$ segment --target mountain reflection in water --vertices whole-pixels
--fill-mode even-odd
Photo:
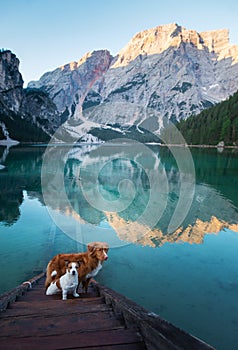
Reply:
[[[168,233],[167,228],[179,199],[180,191],[180,174],[176,162],[167,148],[155,146],[150,146],[153,152],[154,158],[146,160],[142,168],[135,159],[126,159],[125,154],[121,151],[112,159],[104,153],[102,158],[97,146],[73,147],[67,154],[67,158],[63,167],[65,189],[59,188],[54,189],[55,193],[50,202],[51,209],[72,218],[81,224],[91,224],[98,227],[106,220],[121,240],[155,247],[160,246],[167,242],[177,242],[202,243],[205,235],[211,233],[217,233],[226,227],[238,233],[237,190],[237,178],[234,173],[238,168],[238,154],[230,151],[220,155],[216,150],[192,150],[196,173],[196,181],[194,197],[190,209],[182,223],[172,232]],[[44,147],[15,147],[8,150],[2,147],[2,158],[0,162],[6,167],[0,171],[0,220],[7,225],[13,225],[20,217],[20,207],[23,201],[23,190],[27,191],[28,195],[37,198],[44,205],[41,187],[41,170]],[[90,191],[96,200],[95,188],[109,204],[120,199],[119,184],[126,179],[130,181],[124,185],[124,195],[128,196],[128,206],[119,212],[98,209],[96,205],[91,205],[85,196],[82,186]],[[151,193],[151,186],[149,176],[152,171],[162,179],[161,186],[156,189],[154,208],[162,213],[157,224],[151,227],[139,219],[147,207]],[[53,161],[52,168],[48,169],[49,183],[55,171]],[[67,202],[63,201],[59,193],[66,190]],[[162,174],[163,170],[168,182],[167,189],[163,182]],[[62,159],[66,157],[62,149]],[[58,153],[62,148],[58,147]]]
[[[66,174],[68,174],[67,191],[72,206],[82,220],[98,225],[105,219],[115,231],[120,239],[124,241],[155,247],[160,246],[167,242],[175,242],[202,243],[205,235],[211,233],[218,233],[226,227],[238,233],[238,215],[236,203],[224,195],[221,190],[225,189],[225,193],[229,192],[228,183],[235,186],[234,169],[234,164],[238,165],[236,154],[229,153],[221,155],[209,149],[214,161],[206,163],[207,169],[203,167],[204,149],[200,154],[198,150],[193,150],[196,168],[199,174],[191,207],[184,221],[171,233],[166,232],[168,225],[177,204],[180,193],[180,175],[173,158],[167,149],[154,147],[154,151],[166,171],[166,177],[169,183],[169,188],[167,193],[163,189],[158,191],[157,201],[155,205],[159,212],[161,203],[161,196],[167,196],[166,206],[163,214],[158,223],[153,227],[147,226],[138,220],[148,204],[148,199],[150,195],[150,185],[147,175],[151,168],[158,167],[159,172],[159,162],[154,161],[148,162],[147,169],[141,169],[134,161],[125,159],[123,154],[117,154],[118,158],[111,161],[103,159],[104,166],[97,177],[98,184],[90,183],[90,177],[97,169],[102,160],[91,151],[90,156],[90,161],[86,162],[86,167],[81,167],[82,155],[82,150],[74,151],[66,165]],[[79,166],[81,176],[84,172],[91,187],[98,186],[105,197],[111,201],[119,199],[118,185],[122,179],[130,179],[133,183],[136,190],[134,198],[125,210],[119,212],[105,211],[101,212],[91,206],[84,198],[78,178],[79,174]],[[206,176],[213,181],[211,185],[206,181]],[[232,195],[238,188],[233,187]],[[224,177],[228,187],[224,187]],[[237,197],[233,196],[235,200],[237,201]]]

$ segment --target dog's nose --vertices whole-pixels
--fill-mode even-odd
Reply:
[[[72,272],[72,275],[76,275],[74,274],[76,273],[74,269]]]
[[[108,258],[107,254],[104,258],[104,260],[107,260]]]

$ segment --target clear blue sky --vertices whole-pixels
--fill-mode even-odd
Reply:
[[[77,61],[87,52],[99,49],[108,49],[114,56],[137,32],[160,25],[175,22],[188,29],[203,31],[227,28],[230,32],[230,42],[238,45],[238,0],[228,0],[220,2],[216,0],[201,0],[194,2],[190,0],[169,0],[165,1],[155,0],[41,0],[0,0],[0,9],[1,13],[0,22],[0,48],[10,49],[20,60],[20,71],[26,84],[31,80],[38,80],[45,72],[53,70],[62,65],[73,61]]]

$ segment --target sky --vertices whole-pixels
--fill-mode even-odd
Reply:
[[[238,0],[228,0],[220,2],[216,0],[201,0],[194,2],[190,0],[169,0],[163,1],[155,0],[51,0],[0,0],[0,49],[9,49],[17,56],[20,61],[19,69],[23,77],[25,88],[30,80],[37,80],[46,72],[51,71],[62,65],[79,60],[85,53],[100,49],[107,49],[115,56],[129,41],[135,34],[141,31],[165,24],[176,23],[188,29],[192,29],[200,32],[227,28],[230,32],[230,43],[238,45]]]

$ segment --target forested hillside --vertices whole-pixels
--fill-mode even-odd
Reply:
[[[216,105],[201,112],[199,115],[190,117],[186,120],[181,121],[176,125],[182,134],[188,144],[200,144],[215,145],[224,140],[225,145],[238,145],[238,91],[235,94],[225,101],[221,102]],[[169,129],[165,132],[168,133]],[[171,143],[172,141],[170,136]]]
[[[18,115],[10,111],[6,114],[0,113],[0,141],[5,141],[8,137],[11,139],[16,140],[20,142],[47,142],[50,140],[50,136],[40,128],[26,120],[22,118]]]

